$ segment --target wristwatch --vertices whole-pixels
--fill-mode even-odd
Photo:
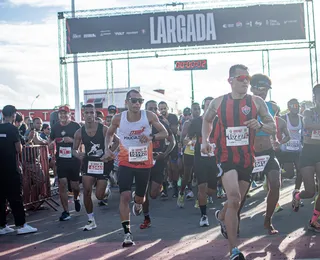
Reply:
[[[260,126],[259,129],[261,130],[263,128],[264,124],[261,122],[259,122]]]

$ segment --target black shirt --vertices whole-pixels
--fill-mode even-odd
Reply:
[[[4,174],[8,174],[10,175],[19,173],[18,169],[17,158],[17,154],[15,144],[19,142],[20,142],[20,135],[17,127],[9,123],[4,123],[6,124],[0,124],[0,162],[1,168],[0,172]]]
[[[203,116],[192,119],[191,123],[188,129],[188,136],[190,139],[194,137],[196,137],[195,152],[195,156],[201,156],[201,152],[202,134],[202,130]],[[213,122],[213,130],[210,135],[210,143],[213,143],[214,141],[214,131],[216,127],[218,121],[218,117],[215,117],[214,121]]]
[[[166,143],[164,139],[162,140],[157,140],[153,142],[153,152],[164,152],[166,148]],[[172,132],[168,125],[163,121],[162,117],[159,117],[159,120],[164,126],[168,132],[169,136],[172,136]],[[152,127],[152,134],[154,135],[158,133],[158,131],[153,125]]]
[[[100,158],[104,155],[105,145],[105,140],[103,132],[103,125],[99,123],[98,124],[97,131],[93,137],[89,136],[86,131],[84,126],[81,127],[81,132],[82,142],[85,147],[85,156],[84,160],[86,161],[90,160],[95,161],[100,161]]]
[[[57,160],[69,160],[74,157],[72,157],[72,153],[73,143],[66,143],[62,142],[62,138],[67,137],[74,138],[74,136],[76,132],[80,127],[78,123],[71,121],[69,124],[64,126],[60,124],[60,122],[57,123],[52,127],[50,135],[50,139],[56,141],[56,151],[57,149],[56,156]],[[65,148],[67,149],[62,149]]]

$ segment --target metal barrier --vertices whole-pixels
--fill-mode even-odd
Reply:
[[[24,206],[33,206],[36,211],[43,203],[47,204],[56,211],[58,210],[52,205],[53,202],[56,206],[60,205],[51,198],[51,188],[49,172],[49,167],[48,146],[33,145],[31,146],[24,146],[21,155],[19,156],[19,160],[22,172],[23,194]]]

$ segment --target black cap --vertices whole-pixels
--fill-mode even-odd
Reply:
[[[254,75],[253,75],[250,81],[250,85],[253,87],[267,87],[271,89],[272,87],[271,88],[272,83],[270,78],[266,75],[262,74],[256,74]]]
[[[187,107],[183,110],[183,114],[184,116],[191,115],[191,109]]]
[[[117,111],[117,107],[113,105],[110,105],[108,108],[109,113],[111,111],[115,111],[116,112]]]

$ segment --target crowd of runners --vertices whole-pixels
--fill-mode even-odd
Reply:
[[[218,97],[206,97],[202,103],[193,103],[190,108],[185,108],[181,117],[169,113],[169,107],[165,102],[145,101],[137,90],[128,90],[125,102],[127,110],[117,114],[115,107],[106,118],[91,104],[84,105],[84,123],[71,122],[70,107],[64,106],[59,107],[59,121],[52,126],[50,135],[47,141],[43,143],[55,148],[55,171],[59,180],[59,194],[63,210],[59,221],[65,221],[71,218],[68,205],[68,181],[73,192],[75,209],[78,213],[81,209],[80,195],[80,174],[83,191],[83,201],[89,221],[83,230],[88,231],[97,228],[91,194],[95,186],[95,194],[100,204],[107,205],[111,192],[109,188],[111,176],[116,180],[120,193],[119,209],[121,222],[124,232],[123,248],[134,245],[130,224],[130,210],[135,216],[144,215],[140,228],[145,229],[151,226],[150,207],[151,200],[159,196],[164,199],[168,197],[169,186],[173,191],[172,197],[177,199],[177,206],[183,209],[185,199],[196,197],[194,206],[200,210],[200,227],[209,226],[209,218],[207,214],[207,205],[214,199],[226,196],[227,200],[222,209],[215,211],[215,218],[221,229],[221,234],[229,241],[230,259],[246,259],[238,248],[238,237],[240,230],[240,212],[244,205],[254,177],[258,173],[264,176],[267,189],[266,212],[263,226],[271,236],[278,233],[271,218],[278,207],[282,177],[291,178],[296,174],[295,187],[292,193],[292,210],[298,212],[303,200],[313,198],[318,191],[317,185],[320,174],[320,84],[313,88],[314,107],[301,112],[298,99],[288,100],[288,114],[279,116],[280,109],[276,102],[265,101],[272,86],[271,78],[260,73],[250,76],[248,68],[243,65],[233,65],[229,71],[228,83],[231,87],[231,93]],[[12,106],[6,106],[2,112],[4,121],[0,126],[0,165],[13,164],[5,168],[8,173],[17,172],[17,165],[13,163],[21,149],[18,130],[11,124],[15,121],[16,109]],[[5,206],[7,199],[11,207],[19,233],[28,233],[38,231],[25,223],[21,194],[17,184],[20,180],[15,173],[15,180],[7,174],[4,186],[14,185],[15,189],[0,189],[1,214],[0,219],[0,235],[15,231],[6,224]],[[315,206],[308,223],[309,229],[319,233],[320,201],[318,195],[315,199]],[[197,195],[193,193],[193,186],[197,186]],[[129,209],[133,199],[133,207]]]

